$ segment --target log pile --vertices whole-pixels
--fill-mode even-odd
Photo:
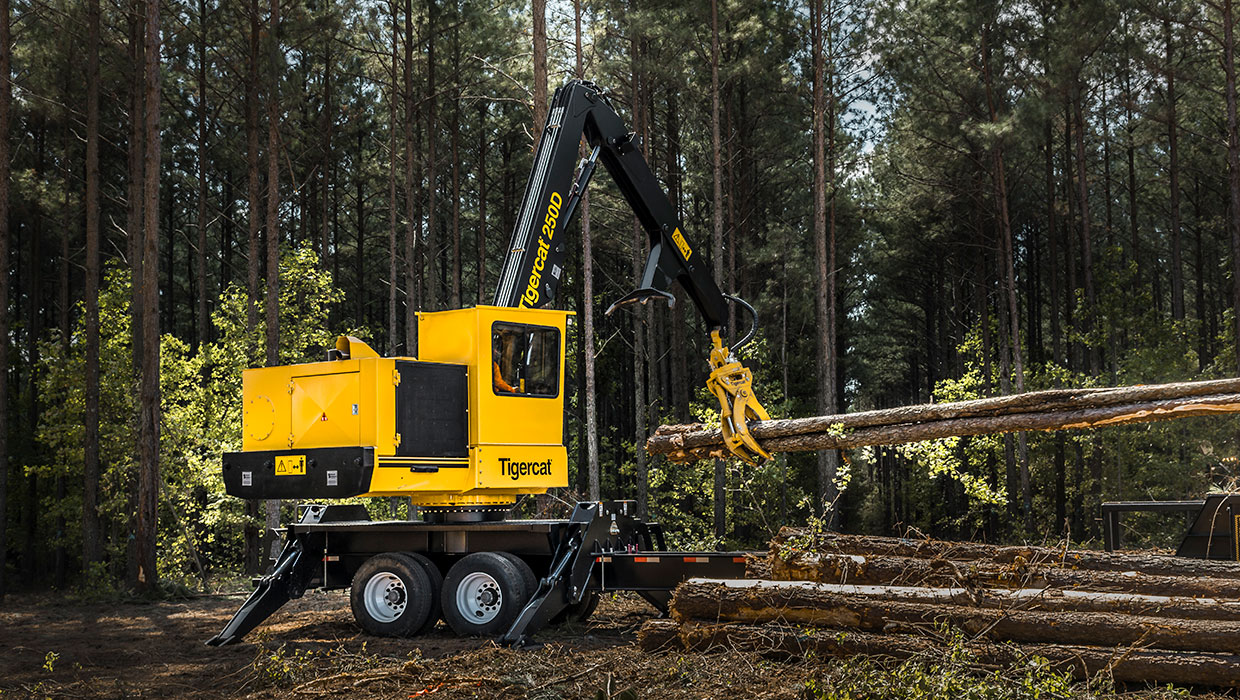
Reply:
[[[767,452],[791,452],[901,444],[949,437],[1013,432],[1050,431],[1163,421],[1189,417],[1240,412],[1240,378],[1126,387],[1050,390],[968,401],[913,406],[807,418],[760,421],[750,424],[750,431]],[[660,426],[647,442],[648,453],[665,455],[674,462],[726,456],[721,430],[700,424]]]
[[[1083,680],[1104,671],[1117,681],[1240,687],[1240,564],[1163,557],[839,535],[816,535],[786,528],[774,541],[766,561],[751,561],[764,578],[733,581],[694,579],[679,585],[671,601],[671,619],[650,621],[641,630],[639,640],[645,649],[678,648],[700,650],[724,647],[755,651],[774,656],[832,656],[873,655],[900,660],[943,653],[950,629],[978,665],[1006,666],[1037,656]]]

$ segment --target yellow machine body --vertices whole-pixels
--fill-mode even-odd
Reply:
[[[243,376],[243,450],[225,456],[225,474],[230,493],[247,497],[401,496],[420,506],[482,506],[511,504],[518,495],[544,493],[548,488],[568,486],[568,467],[563,435],[564,343],[568,311],[481,307],[418,314],[418,358],[384,358],[356,338],[340,338],[335,359],[322,362],[247,370]],[[342,493],[343,483],[356,478],[358,486]],[[232,461],[240,473],[229,476]]]

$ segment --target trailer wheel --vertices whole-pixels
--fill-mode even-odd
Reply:
[[[426,622],[414,633],[419,636],[430,633],[442,616],[441,597],[444,578],[437,565],[420,553],[408,552],[404,554],[421,566],[427,575],[430,582],[430,594],[428,599],[431,603]]]
[[[361,566],[354,577],[350,594],[351,607],[355,619],[365,632],[380,636],[412,636],[422,629],[431,613],[433,590],[432,581],[424,567],[406,553],[384,553],[372,557]]]
[[[527,585],[528,565],[518,559],[515,561],[496,552],[478,552],[464,557],[451,567],[444,580],[442,598],[443,618],[454,631],[461,636],[492,636],[506,631],[529,600],[532,594]]]

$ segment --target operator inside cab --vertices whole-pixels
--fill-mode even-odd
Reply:
[[[516,393],[516,389],[507,382],[504,377],[500,366],[501,354],[499,349],[495,348],[493,352],[493,387],[496,392],[511,393]]]
[[[512,394],[535,398],[552,398],[559,395],[560,347],[559,331],[555,328],[528,324],[518,324],[507,322],[496,322],[492,328],[492,384],[495,394]]]

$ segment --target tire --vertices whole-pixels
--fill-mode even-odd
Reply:
[[[420,553],[409,552],[405,555],[421,566],[427,575],[431,585],[429,598],[430,608],[426,622],[414,633],[418,636],[424,635],[431,632],[442,616],[441,599],[443,584],[443,575],[433,562]]]
[[[425,568],[410,555],[403,553],[385,553],[371,557],[359,569],[354,577],[350,593],[350,603],[355,620],[365,632],[379,636],[414,636],[425,625],[431,613],[433,602],[433,588],[432,581]]]
[[[584,623],[589,619],[599,604],[600,597],[598,593],[588,591],[578,603],[566,607],[551,620],[551,624],[555,625],[571,623]]]
[[[531,567],[519,556],[508,552],[496,552],[496,554],[509,560],[520,572],[524,581],[528,592],[527,601],[537,593],[539,584],[539,580],[534,573]]]
[[[534,593],[528,588],[527,565],[518,566],[512,559],[498,552],[478,552],[462,558],[450,568],[445,578],[441,597],[443,617],[452,630],[462,636],[493,636],[506,632]]]

